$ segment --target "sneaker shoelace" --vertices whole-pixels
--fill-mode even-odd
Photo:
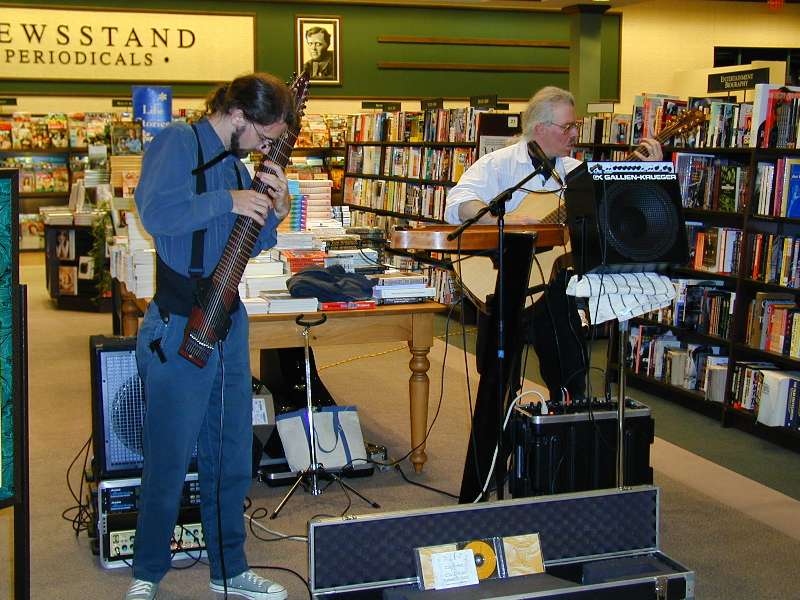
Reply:
[[[137,580],[131,585],[130,592],[137,593],[148,593],[152,590],[155,585],[154,583],[142,580]]]
[[[243,577],[246,581],[255,585],[259,588],[264,587],[264,589],[267,589],[269,584],[269,580],[256,574],[256,573],[252,571],[248,571],[243,574]]]

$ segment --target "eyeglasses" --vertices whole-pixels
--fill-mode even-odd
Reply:
[[[271,147],[275,140],[262,133],[256,128],[255,124],[251,120],[251,124],[260,142],[259,146],[264,146],[268,149]]]
[[[563,124],[556,123],[548,120],[548,123],[555,126],[561,128],[562,134],[566,134],[572,129],[579,131],[581,126],[581,122],[575,121]]]

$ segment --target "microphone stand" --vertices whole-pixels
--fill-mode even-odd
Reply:
[[[490,213],[497,217],[498,235],[498,277],[497,296],[495,304],[498,318],[497,335],[497,367],[498,371],[497,388],[497,400],[496,407],[498,415],[497,465],[504,459],[503,447],[504,422],[504,404],[506,388],[505,368],[504,315],[504,231],[505,212],[506,204],[513,194],[531,179],[545,170],[544,165],[539,165],[528,175],[514,185],[500,192],[486,205],[447,236],[448,241],[452,241],[461,235],[466,229],[475,224],[486,214]],[[497,499],[502,501],[504,494],[503,490],[504,478],[503,469],[496,468],[496,485]]]

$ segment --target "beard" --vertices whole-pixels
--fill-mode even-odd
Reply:
[[[246,126],[242,126],[231,133],[231,137],[229,146],[231,154],[236,156],[240,159],[244,157],[250,152],[242,149],[240,143],[240,139],[246,129]]]

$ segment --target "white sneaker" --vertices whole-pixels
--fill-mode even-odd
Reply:
[[[124,600],[155,600],[159,584],[139,579],[133,579],[133,580],[125,596]]]
[[[253,600],[285,600],[288,596],[288,591],[281,585],[258,575],[251,570],[248,570],[235,577],[227,579],[227,589],[228,595],[238,595]],[[217,580],[211,580],[210,585],[211,590],[218,593],[225,593],[225,588],[221,579]]]

